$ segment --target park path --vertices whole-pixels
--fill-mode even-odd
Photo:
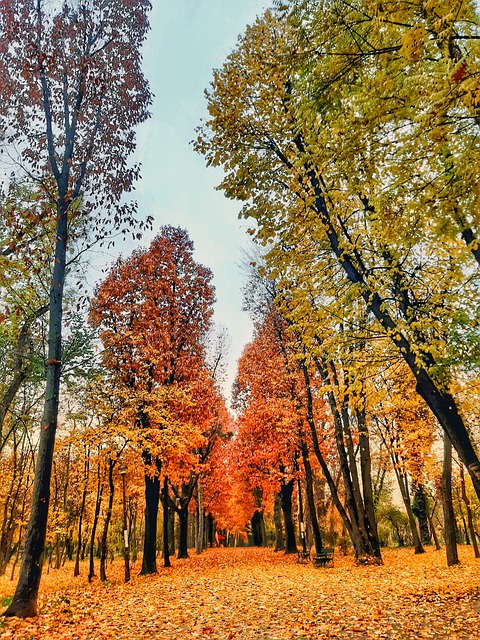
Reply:
[[[186,560],[174,560],[171,569],[160,568],[157,576],[138,576],[138,566],[132,572],[132,582],[122,584],[122,563],[117,561],[108,567],[110,582],[103,584],[96,579],[89,585],[83,575],[73,579],[73,568],[68,565],[57,571],[53,569],[43,580],[40,599],[41,615],[29,620],[8,619],[0,630],[0,636],[20,640],[105,640],[111,638],[134,640],[152,639],[187,640],[198,638],[220,640],[310,640],[323,638],[354,639],[419,639],[478,640],[480,636],[480,571],[468,548],[461,548],[462,566],[446,568],[444,553],[430,550],[424,556],[414,556],[410,549],[384,551],[385,565],[380,567],[353,566],[352,557],[335,556],[335,568],[318,568],[296,563],[295,558],[271,550],[244,548],[233,549],[215,548]],[[0,582],[1,597],[13,593],[13,585],[3,577]]]

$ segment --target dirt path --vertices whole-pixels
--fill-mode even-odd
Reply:
[[[355,567],[351,558],[336,557],[334,568],[315,569],[310,565],[298,565],[294,558],[260,549],[210,549],[202,555],[181,561],[174,560],[171,570],[160,569],[158,576],[140,577],[134,569],[131,584],[122,584],[122,564],[118,561],[109,567],[110,583],[102,584],[96,580],[89,586],[85,579],[86,566],[78,579],[73,578],[73,567],[67,566],[46,576],[41,587],[41,615],[31,620],[8,619],[0,630],[2,637],[20,640],[101,639],[111,638],[138,640],[150,638],[184,640],[196,638],[222,640],[311,640],[315,638],[366,639],[480,639],[480,571],[468,548],[462,548],[462,566],[447,569],[443,553],[431,550],[423,556],[414,556],[412,550],[386,550],[384,567]],[[0,593],[3,597],[13,593],[14,585],[2,577],[0,581]]]

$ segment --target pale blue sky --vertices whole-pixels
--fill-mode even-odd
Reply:
[[[195,245],[195,258],[213,270],[217,299],[214,321],[227,327],[231,342],[228,391],[234,375],[237,360],[251,335],[250,321],[241,308],[242,275],[239,268],[242,257],[241,248],[249,247],[245,222],[237,219],[240,203],[229,201],[214,187],[221,181],[221,172],[205,166],[204,158],[196,154],[189,143],[195,136],[195,128],[206,114],[204,91],[211,81],[213,68],[221,66],[236,44],[238,35],[244,32],[246,24],[250,23],[270,5],[262,0],[155,0],[151,18],[152,29],[144,50],[144,69],[155,97],[150,121],[139,130],[137,158],[142,162],[142,179],[137,187],[136,196],[142,210],[155,218],[155,233],[162,224],[178,225],[187,229]],[[148,244],[149,237],[141,244]]]

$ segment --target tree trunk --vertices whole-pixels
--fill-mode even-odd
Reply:
[[[301,448],[303,463],[305,471],[306,492],[307,502],[310,519],[312,526],[313,536],[316,554],[320,554],[323,548],[322,539],[316,511],[313,483],[313,475],[309,458],[307,445],[302,438],[301,444]]]
[[[254,513],[251,520],[252,533],[253,541],[253,545],[259,547],[264,546],[264,540],[262,534],[262,530],[263,510],[256,509]]]
[[[130,542],[131,560],[132,564],[136,562],[138,555],[137,525],[137,514],[138,512],[136,506],[132,502],[131,498],[129,498],[129,517],[128,519],[129,523],[128,538]]]
[[[188,509],[200,475],[191,473],[188,482],[183,482],[179,488],[172,484],[172,490],[176,499],[172,504],[179,517],[179,545],[177,558],[188,558],[189,526]],[[190,542],[194,543],[193,535]]]
[[[279,492],[275,492],[274,499],[274,521],[276,537],[275,538],[275,551],[285,551],[285,541],[283,531],[281,515],[281,495]]]
[[[94,569],[94,551],[95,537],[102,499],[103,491],[103,483],[101,482],[100,471],[100,462],[98,465],[98,475],[97,492],[94,516],[92,527],[90,542],[89,553],[89,565],[88,582],[92,582],[91,581],[95,574]]]
[[[299,529],[300,537],[302,548],[303,553],[306,554],[307,552],[306,528],[306,524],[304,511],[302,493],[301,482],[300,478],[297,478],[298,509],[299,509],[298,515],[299,521]]]
[[[165,475],[164,480],[162,494],[163,518],[163,547],[164,567],[171,567],[170,557],[169,550],[169,507],[168,484],[168,479]]]
[[[376,516],[371,468],[371,463],[370,442],[364,407],[356,411],[356,415],[358,427],[360,456],[360,469],[362,481],[363,501],[365,512],[365,520],[366,532],[375,558],[381,559],[381,551],[378,533]]]
[[[168,518],[168,533],[169,547],[168,551],[170,556],[174,556],[176,552],[175,524],[175,511],[169,501]]]
[[[157,574],[156,555],[157,525],[160,492],[160,483],[158,474],[152,476],[145,472],[145,519],[144,546],[141,571],[139,575]],[[152,465],[152,459],[151,454],[147,452],[143,452],[142,456],[145,464]],[[160,463],[156,460],[156,468],[160,473]]]
[[[292,513],[292,498],[294,486],[294,480],[292,479],[286,483],[282,480],[281,487],[281,506],[284,518],[285,534],[285,554],[296,553],[298,551],[296,543],[295,532]]]
[[[62,566],[64,566],[67,559],[72,562],[73,558],[74,543],[73,536],[73,525],[72,528],[67,535],[65,547],[65,551],[63,559]]]
[[[53,554],[55,550],[56,545],[46,544],[46,549],[48,557],[47,574],[48,575],[50,571]],[[58,543],[58,538],[57,541]]]
[[[399,467],[399,462],[391,452],[392,461],[399,487],[406,511],[413,540],[415,554],[420,554],[425,553],[419,534],[416,523],[411,504],[410,495],[406,478],[402,473]]]
[[[263,543],[262,544],[263,547],[267,547],[268,543],[267,542],[267,536],[265,522],[264,514],[263,511],[261,515],[260,526],[260,530]],[[227,540],[229,535],[227,531]]]
[[[11,571],[10,580],[13,581],[16,567],[19,559],[21,545],[23,533],[23,524],[21,524],[19,530],[18,540],[14,559],[12,565]]]
[[[87,549],[87,541],[89,533],[89,530],[88,523],[86,528],[85,535],[85,539],[82,543],[82,548],[81,555],[80,557],[81,561],[85,560]]]
[[[210,512],[207,519],[208,525],[208,544],[211,549],[214,546],[215,540],[215,521],[213,516]]]
[[[201,480],[199,480],[197,487],[197,524],[196,547],[196,553],[201,554],[204,549],[204,523],[203,500],[203,493]]]
[[[50,486],[53,456],[58,416],[61,371],[63,295],[65,277],[67,238],[67,213],[68,205],[65,197],[59,196],[57,203],[57,221],[55,239],[55,256],[49,306],[48,349],[46,368],[46,381],[44,407],[40,433],[30,516],[26,535],[26,539],[19,579],[12,602],[3,615],[7,616],[28,617],[36,615],[38,592],[42,571],[50,496]]]
[[[444,456],[442,478],[442,497],[444,517],[444,534],[446,549],[447,566],[451,566],[459,563],[456,538],[455,525],[455,516],[453,507],[452,492],[452,444],[446,434],[444,434]]]
[[[434,524],[433,518],[436,504],[436,502],[435,502],[431,512],[427,508],[427,516],[431,534],[433,538],[435,546],[437,551],[441,549],[441,547],[437,534]]]
[[[475,558],[479,558],[480,554],[474,525],[472,511],[470,503],[466,490],[465,480],[463,466],[460,462],[460,471],[461,493],[462,498],[466,508],[467,516],[468,527],[470,534],[474,551]]]
[[[179,559],[189,558],[188,551],[188,543],[187,545],[188,537],[188,503],[186,506],[182,505],[177,510],[179,518],[179,546],[177,556],[178,560]]]
[[[467,525],[461,504],[459,506],[461,520],[462,520],[465,543],[465,544],[469,546],[471,545],[468,528],[467,529]],[[460,541],[458,534],[458,526],[457,528],[457,542],[461,542]]]
[[[78,540],[76,552],[76,556],[74,570],[74,577],[78,576],[80,572],[79,568],[82,543],[82,531],[83,517],[88,489],[89,465],[89,452],[88,447],[85,447],[84,476],[84,482],[79,516],[78,529]]]
[[[204,511],[203,516],[203,527],[204,533],[203,544],[203,548],[204,550],[208,548],[209,546],[209,520],[207,514],[206,515]]]
[[[196,543],[195,532],[196,526],[195,519],[189,517],[188,521],[187,540],[187,548],[194,548]]]
[[[420,533],[423,546],[431,544],[431,539],[430,530],[428,522],[428,508],[425,490],[422,484],[418,484],[415,488],[413,504],[412,505],[412,510],[419,523]]]
[[[106,570],[107,553],[108,549],[107,545],[108,531],[112,513],[113,506],[114,492],[113,470],[116,462],[110,458],[109,461],[109,497],[107,509],[105,516],[104,524],[101,538],[100,549],[100,581],[107,581]]]
[[[58,568],[59,570],[61,565],[62,549],[62,537],[59,535],[57,535],[56,552],[55,568],[58,570]]]

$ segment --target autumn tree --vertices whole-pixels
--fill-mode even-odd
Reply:
[[[441,244],[448,236],[455,236],[463,242],[474,260],[479,263],[476,191],[469,188],[477,183],[476,166],[467,167],[477,149],[473,142],[478,133],[479,16],[477,3],[471,1],[447,0],[417,1],[404,5],[394,2],[366,2],[359,0],[343,6],[335,2],[325,7],[309,0],[278,2],[283,16],[297,26],[302,21],[304,43],[313,37],[325,62],[314,100],[318,99],[326,81],[337,85],[339,79],[348,79],[351,104],[357,105],[361,93],[366,100],[364,107],[356,113],[344,111],[344,122],[354,119],[367,127],[363,132],[345,130],[345,151],[357,137],[358,149],[362,148],[358,166],[364,164],[359,182],[378,179],[381,171],[385,179],[382,192],[376,194],[377,216],[382,217],[394,203],[404,207],[404,221],[413,210],[423,208],[419,226],[424,232],[429,222],[433,224],[431,231]],[[363,143],[368,137],[374,156],[365,156]],[[386,135],[394,132],[388,145],[381,150]],[[357,73],[359,82],[352,81],[352,72]],[[358,36],[364,39],[365,47],[360,46]],[[425,171],[415,171],[422,163]]]
[[[103,283],[97,288],[91,307],[90,321],[99,328],[104,348],[103,361],[121,392],[128,409],[132,437],[142,452],[145,472],[145,496],[146,508],[144,549],[142,573],[156,573],[156,537],[162,463],[170,459],[179,460],[192,454],[191,450],[203,446],[202,426],[192,413],[196,402],[195,385],[206,376],[204,344],[210,326],[214,300],[211,271],[194,260],[192,243],[185,230],[166,225],[152,242],[149,248],[135,251],[130,258],[118,260]]]
[[[100,567],[100,580],[107,581],[106,564],[108,548],[108,536],[113,513],[115,488],[119,460],[128,459],[125,452],[129,443],[129,432],[125,412],[125,402],[107,371],[97,368],[92,374],[83,388],[77,389],[77,407],[74,400],[69,417],[71,432],[67,440],[69,445],[73,445],[76,450],[77,489],[81,497],[80,503],[76,502],[75,512],[78,517],[76,566],[73,573],[78,576],[79,568],[78,564],[82,542],[82,529],[85,504],[89,488],[89,483],[96,467],[98,472],[100,484],[104,486],[102,495],[106,494],[106,505],[99,545]],[[94,576],[93,560],[93,545],[91,541],[89,580]],[[92,533],[98,524],[94,522]],[[95,541],[93,534],[91,540]]]
[[[220,390],[221,384],[225,382],[228,351],[228,332],[224,326],[214,326],[208,337],[206,345],[206,363],[209,376],[214,384],[210,388],[213,393],[213,402],[206,400],[210,406],[205,415],[212,415],[212,411],[219,429],[215,428],[210,432],[214,437],[207,437],[208,448],[203,450],[207,453],[207,457],[202,456],[206,462],[202,466],[202,472],[198,479],[195,496],[196,510],[196,540],[195,545],[197,554],[201,553],[207,546],[210,526],[208,509],[206,507],[204,486],[208,479],[213,473],[218,480],[216,463],[219,459],[213,452],[219,450],[218,442],[228,441],[232,434],[231,429],[232,417],[226,406],[223,395]],[[208,393],[206,399],[212,394]],[[207,492],[207,502],[209,497]]]
[[[424,553],[425,536],[422,542],[415,516],[413,502],[417,488],[422,489],[428,469],[432,470],[432,448],[435,437],[435,421],[422,399],[416,394],[413,381],[404,363],[400,362],[391,362],[386,374],[377,377],[373,384],[378,385],[374,399],[368,409],[375,430],[388,451],[407,515],[416,553]]]
[[[273,275],[284,279],[292,296],[288,319],[310,337],[315,320],[310,313],[312,289],[316,306],[325,309],[334,323],[344,316],[344,307],[353,310],[349,320],[353,326],[365,313],[373,320],[372,330],[388,340],[414,374],[416,388],[449,437],[471,475],[476,491],[480,496],[479,461],[452,387],[455,370],[455,329],[462,325],[473,331],[477,309],[476,277],[472,277],[472,244],[465,245],[461,226],[444,228],[437,204],[459,202],[454,181],[444,180],[445,172],[431,192],[428,188],[446,154],[431,135],[419,155],[414,154],[409,126],[412,120],[396,121],[396,88],[384,83],[392,68],[384,62],[393,54],[399,79],[407,78],[415,60],[403,54],[414,40],[420,48],[414,5],[408,5],[408,21],[395,4],[375,3],[377,11],[373,17],[366,3],[334,3],[291,3],[295,10],[286,14],[268,12],[249,28],[221,70],[217,70],[207,96],[210,118],[200,130],[196,146],[210,164],[224,166],[226,174],[221,186],[229,196],[245,201],[241,216],[255,220],[250,233],[268,249],[267,259]],[[472,45],[470,52],[475,59],[475,20],[471,3],[465,3],[465,10],[446,14],[440,9],[430,28],[429,52],[422,59],[428,73],[431,55],[444,71],[442,52],[457,36]],[[467,126],[455,143],[468,147],[472,139],[467,128],[474,124],[474,114],[464,111]],[[419,94],[419,111],[436,100],[431,84],[428,92]],[[398,148],[404,156],[401,176],[395,159]],[[450,108],[463,110],[460,97]],[[476,183],[465,181],[466,193]],[[385,121],[385,104],[392,107]]]
[[[46,352],[45,335],[46,323],[44,312],[47,308],[40,305],[47,289],[48,269],[40,267],[38,256],[34,255],[20,260],[10,256],[1,277],[2,302],[5,315],[0,331],[0,341],[3,367],[0,377],[0,389],[5,390],[2,396],[3,409],[1,416],[0,462],[4,474],[6,491],[0,500],[2,519],[0,526],[0,572],[2,569],[2,559],[6,561],[15,553],[15,565],[18,560],[31,501],[31,481],[36,459],[37,443],[34,426],[40,419],[44,384],[44,364]],[[68,290],[65,314],[67,328],[62,347],[62,359],[66,398],[72,393],[73,378],[78,389],[87,376],[94,360],[90,344],[80,317],[71,313],[75,298]],[[48,533],[45,557],[52,557],[53,548],[57,551],[56,560],[57,565],[71,547],[71,515],[60,497],[66,495],[69,465],[54,460],[55,472],[52,484],[53,498],[49,530],[57,530],[53,537]],[[66,477],[61,478],[60,471],[63,467]],[[60,483],[64,483],[64,488],[60,489]]]
[[[209,371],[197,371],[196,377],[190,385],[190,401],[180,408],[178,412],[182,417],[182,421],[192,424],[192,436],[195,430],[198,437],[192,437],[183,449],[179,449],[176,456],[169,456],[164,473],[168,477],[174,498],[172,505],[179,518],[179,535],[178,558],[188,558],[187,540],[189,509],[195,490],[197,502],[202,500],[202,493],[200,479],[208,473],[210,456],[218,438],[223,436],[227,433],[230,419],[223,397],[216,386]]]
[[[294,526],[292,516],[292,500],[298,468],[297,460],[301,444],[304,419],[296,402],[296,371],[288,368],[276,328],[276,322],[281,322],[273,310],[257,322],[253,340],[244,350],[239,362],[235,394],[235,405],[239,413],[237,438],[242,447],[241,463],[251,489],[257,497],[256,510],[260,515],[263,511],[263,502],[275,491],[280,491],[286,538],[286,553],[297,552]]]
[[[278,353],[282,355],[283,366],[290,379],[290,396],[299,417],[297,431],[305,478],[306,495],[316,546],[319,554],[322,547],[321,537],[316,518],[312,468],[309,451],[315,454],[335,506],[351,539],[358,561],[382,562],[376,527],[371,470],[369,426],[366,414],[365,379],[367,375],[363,369],[360,374],[357,363],[365,358],[364,349],[355,344],[360,341],[353,330],[348,331],[342,322],[340,330],[332,328],[331,318],[322,319],[316,308],[321,298],[307,282],[302,283],[303,314],[308,312],[311,322],[308,327],[304,321],[295,323],[290,319],[290,308],[296,293],[295,286],[277,270],[275,277],[264,261],[256,257],[257,273],[251,273],[248,300],[259,313],[270,306],[269,322],[274,332]],[[334,467],[339,464],[341,483],[334,480]]]
[[[86,244],[106,235],[109,230],[137,226],[134,204],[119,202],[123,193],[130,190],[138,174],[138,168],[129,169],[126,160],[135,147],[134,126],[148,118],[147,106],[152,99],[140,68],[141,56],[140,49],[148,29],[147,13],[150,5],[146,0],[113,4],[105,1],[53,5],[40,1],[4,0],[0,14],[2,37],[0,56],[0,127],[5,133],[5,143],[17,162],[17,176],[40,188],[42,196],[38,205],[22,215],[16,206],[1,207],[12,231],[6,245],[13,250],[23,238],[30,221],[44,221],[50,211],[55,221],[54,250],[44,259],[51,262],[52,274],[49,303],[49,326],[45,402],[31,512],[18,587],[12,603],[6,613],[23,617],[34,615],[41,572],[49,501],[49,489],[58,412],[61,365],[63,295],[66,271],[67,251],[73,240],[83,238]]]
[[[208,464],[208,471],[202,479],[202,488],[203,496],[202,500],[204,513],[210,516],[210,522],[212,518],[219,529],[225,529],[231,532],[236,540],[245,538],[245,528],[255,510],[254,497],[250,485],[245,481],[246,471],[238,462],[242,457],[242,445],[234,435],[233,431],[228,438],[218,438],[215,442]],[[208,517],[206,523],[207,529],[209,524]],[[208,530],[205,536],[208,540]]]

